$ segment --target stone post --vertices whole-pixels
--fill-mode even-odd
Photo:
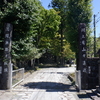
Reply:
[[[99,79],[99,86],[96,86],[96,89],[99,93],[100,91],[100,58],[98,62],[99,68],[99,75],[98,73],[99,77],[98,76]]]
[[[79,43],[78,48],[79,46],[78,51],[78,70],[82,71],[81,72],[81,89],[87,89],[88,86],[87,81],[87,65],[86,58],[87,60],[86,49],[86,24],[84,23],[80,23],[79,26],[79,35],[78,33],[79,39],[78,38],[79,42],[78,40]]]
[[[1,86],[2,89],[9,89],[8,85],[9,83],[9,71],[11,70],[9,70],[11,66],[11,45],[12,31],[13,27],[12,26],[10,23],[5,23],[4,30],[4,49],[3,60],[2,73]]]

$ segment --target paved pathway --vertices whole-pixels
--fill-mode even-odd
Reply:
[[[11,92],[12,96],[10,99],[9,98],[3,99],[5,98],[1,99],[0,100],[79,100],[78,99],[76,95],[76,91],[73,86],[72,86],[70,81],[67,77],[69,73],[75,72],[75,68],[73,67],[69,67],[71,68],[44,68],[40,70],[35,72],[28,77],[19,85],[14,88],[13,88]]]

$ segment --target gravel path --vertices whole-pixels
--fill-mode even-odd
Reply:
[[[0,99],[1,100],[78,100],[76,93],[76,90],[75,89],[71,84],[70,80],[68,78],[69,73],[71,73],[75,72],[75,67],[71,67],[67,68],[63,67],[65,68],[44,68],[33,73],[26,78],[25,79],[22,83],[18,85],[14,88],[13,87],[12,91],[9,93],[12,94],[12,98],[8,99],[7,98],[5,99]]]

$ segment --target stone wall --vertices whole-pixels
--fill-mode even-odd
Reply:
[[[88,76],[87,74],[88,79],[87,77],[88,83],[88,89],[91,89],[96,88],[96,87],[99,83],[99,66],[98,61],[100,58],[87,58],[87,66]]]

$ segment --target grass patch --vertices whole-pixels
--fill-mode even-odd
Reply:
[[[75,73],[71,73],[70,75],[75,82]]]
[[[75,73],[71,73],[69,76],[69,78],[72,83],[70,84],[75,85]]]

